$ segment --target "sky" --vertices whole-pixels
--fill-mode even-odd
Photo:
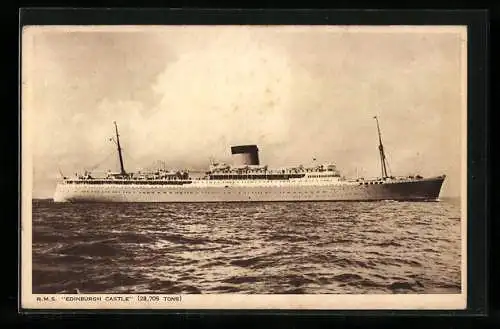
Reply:
[[[23,31],[22,58],[22,89],[23,147],[28,148],[33,167],[33,197],[52,197],[60,171],[67,175],[91,169],[99,171],[119,170],[116,146],[109,140],[114,134],[113,120],[117,122],[124,154],[125,170],[130,171],[150,168],[162,160],[169,168],[207,169],[210,158],[230,162],[230,145],[258,144],[261,163],[274,167],[311,164],[313,157],[319,162],[334,162],[344,175],[371,177],[380,175],[377,128],[373,116],[378,115],[390,170],[393,175],[420,174],[424,176],[447,174],[442,196],[460,196],[462,147],[466,137],[462,132],[465,112],[465,30],[457,27],[257,26],[144,26],[140,27],[31,27]]]

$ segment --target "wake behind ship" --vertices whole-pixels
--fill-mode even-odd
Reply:
[[[335,164],[324,164],[308,167],[300,166],[281,169],[271,169],[260,163],[257,145],[240,145],[231,147],[233,164],[212,163],[202,177],[195,178],[191,176],[189,171],[169,170],[160,169],[152,172],[138,172],[134,173],[125,171],[117,125],[115,121],[116,142],[120,166],[120,173],[109,173],[102,177],[98,177],[89,172],[70,178],[63,176],[63,180],[57,184],[53,202],[252,202],[275,201],[372,201],[387,200],[410,201],[437,201],[446,175],[425,178],[419,175],[402,177],[388,176],[386,159],[377,117],[375,117],[377,124],[381,170],[381,176],[373,179],[356,178],[350,179],[342,177]]]

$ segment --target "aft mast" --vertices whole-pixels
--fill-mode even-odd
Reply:
[[[386,179],[388,177],[387,172],[386,163],[386,159],[384,150],[382,142],[380,129],[378,120],[377,116],[372,117],[375,119],[377,124],[377,128],[379,140],[379,150],[381,165],[381,169],[382,179]]]
[[[126,175],[126,172],[124,168],[122,153],[119,137],[117,125],[115,121],[114,121],[116,136],[117,141],[116,142],[119,156],[120,166],[120,174],[124,176]]]

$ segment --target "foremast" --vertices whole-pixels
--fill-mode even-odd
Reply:
[[[388,178],[386,163],[386,159],[383,145],[381,135],[381,133],[377,116],[372,117],[376,120],[379,140],[379,147],[378,145],[379,150],[381,166],[381,171],[382,179],[384,179]]]

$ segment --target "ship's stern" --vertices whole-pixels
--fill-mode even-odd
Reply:
[[[56,186],[55,193],[54,191],[53,201],[56,202],[60,203],[61,202],[68,202],[67,197],[67,193],[64,185],[66,184],[62,183],[58,183]]]

